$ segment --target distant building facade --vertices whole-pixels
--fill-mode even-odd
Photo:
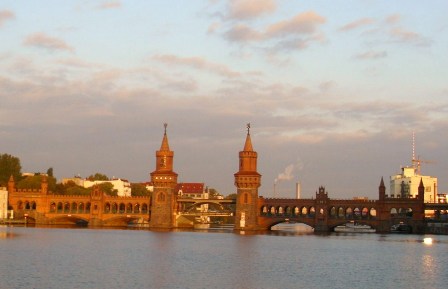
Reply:
[[[96,180],[97,181],[92,181],[78,177],[73,177],[75,178],[64,178],[62,181],[63,185],[69,182],[73,182],[77,185],[85,188],[89,188],[95,185],[106,183],[110,183],[113,185],[113,189],[117,191],[117,195],[121,197],[130,197],[131,195],[131,186],[129,181],[124,179],[117,178],[115,179],[102,181]]]
[[[6,187],[0,187],[0,219],[7,219],[8,217],[8,191]]]
[[[437,202],[438,197],[437,188],[437,178],[430,176],[425,176],[421,175],[416,172],[416,168],[411,166],[412,167],[402,167],[402,171],[401,174],[394,175],[390,177],[390,197],[395,198],[403,197],[416,198],[418,194],[418,187],[422,179],[425,190],[424,195],[424,202]]]

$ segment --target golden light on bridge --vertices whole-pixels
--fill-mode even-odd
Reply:
[[[423,239],[423,243],[426,245],[432,245],[433,243],[433,239],[429,237]]]

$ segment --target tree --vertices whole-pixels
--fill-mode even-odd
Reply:
[[[41,185],[43,176],[39,174],[35,174],[34,176],[29,176],[19,181],[16,185],[18,189],[37,189],[37,190],[41,189]],[[53,192],[57,189],[56,183],[56,179],[53,177],[47,177],[48,186],[48,190],[52,192]]]
[[[223,197],[222,196],[217,190],[213,188],[209,188],[208,193],[209,191],[209,198],[212,199],[218,199],[219,197]]]
[[[95,175],[90,175],[87,179],[90,181],[108,181],[109,179],[105,174],[97,173],[93,174]]]
[[[224,198],[226,199],[236,199],[237,198],[237,194],[235,193],[231,193],[233,194],[229,194],[229,195]]]
[[[47,171],[47,175],[50,177],[53,177],[53,169],[51,166]]]
[[[21,168],[20,159],[17,157],[7,154],[1,154],[0,157],[0,186],[7,186],[7,184],[11,175],[13,176],[16,182],[20,180],[21,178]]]
[[[145,184],[137,183],[131,183],[131,192],[132,196],[150,196],[150,191],[146,189],[146,188]]]
[[[107,182],[105,183],[98,184],[99,187],[101,191],[110,196],[117,196],[118,194],[118,190],[114,189],[114,188],[113,184]],[[93,187],[90,188],[93,189]]]

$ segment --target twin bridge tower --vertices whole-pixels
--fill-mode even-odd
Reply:
[[[164,124],[165,129],[160,150],[156,151],[156,167],[154,171],[149,174],[154,187],[151,202],[150,227],[155,228],[174,228],[179,227],[178,219],[180,206],[178,196],[175,190],[177,183],[178,174],[173,171],[174,152],[169,147],[167,132],[167,123]],[[237,190],[235,218],[235,229],[240,230],[255,230],[259,229],[258,222],[258,189],[261,184],[261,176],[257,171],[257,153],[253,149],[250,133],[250,124],[247,124],[247,134],[243,150],[239,152],[239,170],[234,175]],[[212,201],[219,202],[217,199]],[[222,200],[223,204],[226,201]]]
[[[387,196],[385,186],[382,177],[378,189],[378,200],[352,199],[348,200],[330,199],[324,187],[320,187],[314,199],[269,199],[258,196],[258,189],[261,184],[261,176],[257,170],[257,153],[253,148],[250,133],[250,124],[247,125],[247,134],[243,150],[239,152],[239,170],[234,175],[235,185],[237,189],[237,195],[235,200],[197,199],[182,199],[176,190],[178,174],[173,171],[173,164],[174,152],[170,150],[166,130],[166,123],[161,148],[156,153],[156,169],[150,174],[154,189],[150,205],[149,224],[151,228],[170,228],[187,227],[185,221],[186,212],[182,209],[188,205],[213,204],[223,207],[224,204],[235,204],[235,211],[220,212],[235,216],[234,226],[235,230],[267,230],[278,223],[287,222],[294,222],[306,224],[314,228],[314,232],[330,232],[337,226],[350,222],[356,222],[372,226],[378,232],[384,233],[389,232],[392,225],[402,223],[411,227],[414,233],[425,232],[425,208],[424,197],[425,187],[422,179],[418,188],[418,195],[414,198],[402,197],[396,198]]]

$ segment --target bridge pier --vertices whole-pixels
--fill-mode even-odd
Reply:
[[[88,223],[88,227],[99,227],[103,226],[103,221],[101,219],[97,218],[91,218]]]

